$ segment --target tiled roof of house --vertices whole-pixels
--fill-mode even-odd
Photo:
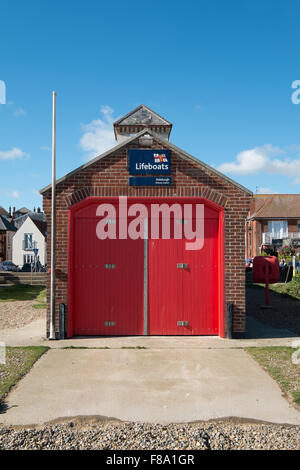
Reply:
[[[16,225],[18,228],[24,223],[28,216],[29,217],[32,219],[46,221],[46,217],[44,213],[42,212],[29,212],[27,213],[22,215],[14,219],[14,221]]]
[[[9,214],[1,205],[0,208],[0,215],[9,216]]]
[[[285,219],[292,218],[300,218],[300,194],[273,194],[269,195],[255,195],[253,198],[252,205],[249,218],[258,218],[262,219],[275,218]]]
[[[16,212],[24,214],[29,213],[30,211],[28,208],[24,207],[21,208],[16,211]]]
[[[17,231],[17,229],[9,222],[5,216],[1,215],[0,216],[0,230],[5,231]]]
[[[30,218],[40,231],[46,238],[47,235],[47,223],[44,221],[33,218],[30,216],[29,216]]]

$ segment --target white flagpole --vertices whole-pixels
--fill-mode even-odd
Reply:
[[[55,327],[55,262],[56,220],[56,206],[55,202],[56,188],[56,93],[57,92],[53,91],[53,104],[52,127],[52,190],[51,213],[51,262],[50,295],[50,333],[49,340],[56,340]]]

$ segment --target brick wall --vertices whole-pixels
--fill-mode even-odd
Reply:
[[[288,232],[291,233],[298,233],[298,220],[289,220],[288,223]]]
[[[127,148],[138,148],[137,143],[131,142],[128,146],[118,150],[71,176],[57,185],[56,246],[56,264],[57,268],[56,283],[56,331],[58,331],[58,309],[59,303],[67,303],[68,269],[68,208],[73,204],[89,196],[117,196],[121,195],[157,197],[168,196],[203,197],[225,207],[225,305],[229,302],[233,303],[233,329],[236,336],[242,336],[245,329],[245,270],[244,266],[245,244],[245,221],[250,205],[250,196],[225,179],[220,177],[206,168],[172,151],[172,185],[168,187],[128,187]],[[51,188],[43,194],[43,205],[47,220],[48,228],[47,249],[48,263],[50,267],[51,227]],[[47,334],[49,331],[49,287],[48,290]],[[154,141],[152,148],[164,148],[161,144]],[[48,287],[51,279],[48,275]]]
[[[267,231],[267,226],[263,225],[265,223],[254,219],[249,221],[246,228],[247,232],[247,244],[245,252],[247,259],[249,256],[252,258],[260,254],[260,248],[262,241],[262,232]],[[251,255],[250,253],[251,250]]]

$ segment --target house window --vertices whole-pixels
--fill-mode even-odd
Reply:
[[[23,264],[32,263],[34,262],[34,256],[29,254],[24,254],[23,257]]]
[[[30,249],[32,247],[33,243],[33,234],[31,233],[25,233],[24,236],[24,249]]]
[[[298,236],[300,236],[299,233],[300,235],[300,221],[298,221]]]
[[[272,239],[280,239],[288,237],[288,225],[287,221],[269,221],[268,224],[268,231],[272,237]]]

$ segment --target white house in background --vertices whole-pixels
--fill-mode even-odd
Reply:
[[[39,260],[42,265],[46,265],[46,248],[47,226],[45,221],[37,220],[28,216],[22,225],[18,229],[13,237],[12,244],[12,261],[21,268],[26,263],[34,262],[34,249],[38,249],[38,254]]]

